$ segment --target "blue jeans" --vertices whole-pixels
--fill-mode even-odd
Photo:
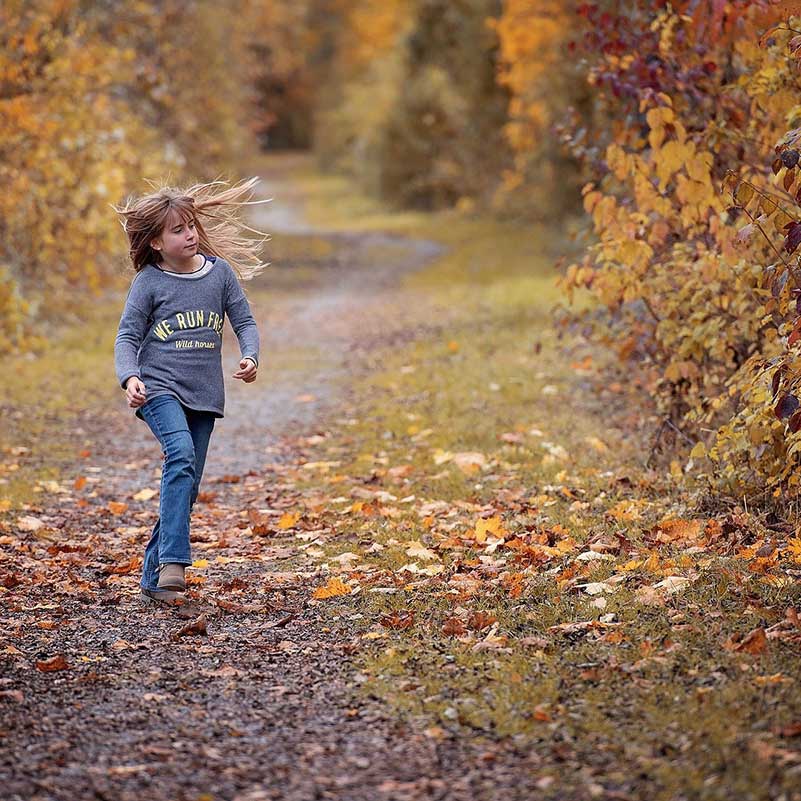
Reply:
[[[162,563],[178,563],[191,566],[190,535],[190,514],[197,497],[209,443],[216,417],[210,412],[195,411],[186,407],[173,395],[160,395],[140,406],[142,415],[161,445],[164,457],[162,472],[159,515],[146,548],[141,581],[141,588],[156,590],[158,581],[158,565]]]

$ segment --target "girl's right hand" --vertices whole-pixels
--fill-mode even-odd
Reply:
[[[141,380],[135,376],[131,376],[126,383],[126,396],[128,401],[128,405],[133,408],[137,408],[145,403],[146,397],[146,391],[145,386]]]

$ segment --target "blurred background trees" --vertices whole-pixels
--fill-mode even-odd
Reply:
[[[124,240],[109,204],[147,188],[146,179],[179,181],[232,176],[261,149],[312,149],[321,168],[349,173],[366,190],[399,207],[502,210],[525,216],[557,216],[579,203],[576,171],[562,169],[570,158],[549,132],[565,107],[565,95],[581,89],[580,69],[572,62],[567,70],[561,52],[570,31],[571,4],[492,0],[277,0],[269,2],[175,0],[128,2],[120,0],[10,0],[0,7],[0,175],[5,190],[0,197],[0,325],[3,350],[40,345],[45,326],[80,308],[84,292],[100,292],[123,263]]]

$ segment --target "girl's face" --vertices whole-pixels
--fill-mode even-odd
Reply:
[[[197,253],[198,239],[195,223],[193,219],[187,220],[175,212],[171,212],[161,233],[160,237],[151,243],[152,247],[158,251],[163,257],[174,260],[178,260],[191,258]]]

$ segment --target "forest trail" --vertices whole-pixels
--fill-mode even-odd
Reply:
[[[191,605],[177,609],[146,607],[137,596],[141,554],[154,519],[161,455],[151,434],[119,397],[119,410],[88,433],[95,442],[83,463],[60,483],[62,490],[16,519],[2,547],[15,554],[16,566],[5,574],[4,625],[8,636],[0,682],[0,770],[6,799],[204,800],[477,798],[483,781],[493,794],[504,773],[511,785],[518,779],[499,763],[482,763],[467,743],[439,744],[412,730],[381,705],[356,694],[360,679],[350,664],[352,623],[345,618],[332,620],[307,601],[317,570],[290,541],[254,537],[253,509],[259,522],[292,507],[298,496],[280,477],[281,464],[302,458],[304,438],[313,438],[324,415],[336,415],[352,371],[370,370],[369,342],[404,336],[406,321],[385,316],[400,273],[421,268],[442,249],[435,243],[379,233],[328,233],[305,226],[298,205],[290,205],[292,185],[264,176],[277,212],[261,209],[254,220],[280,242],[283,235],[310,238],[330,244],[329,262],[318,263],[314,285],[269,294],[270,285],[273,266],[247,290],[262,333],[261,370],[254,385],[227,380],[226,416],[215,429],[192,525],[193,557],[210,561],[218,571],[205,585],[190,584]],[[235,370],[239,352],[232,331],[226,326],[223,353],[227,376]],[[199,632],[178,633],[189,620]]]

